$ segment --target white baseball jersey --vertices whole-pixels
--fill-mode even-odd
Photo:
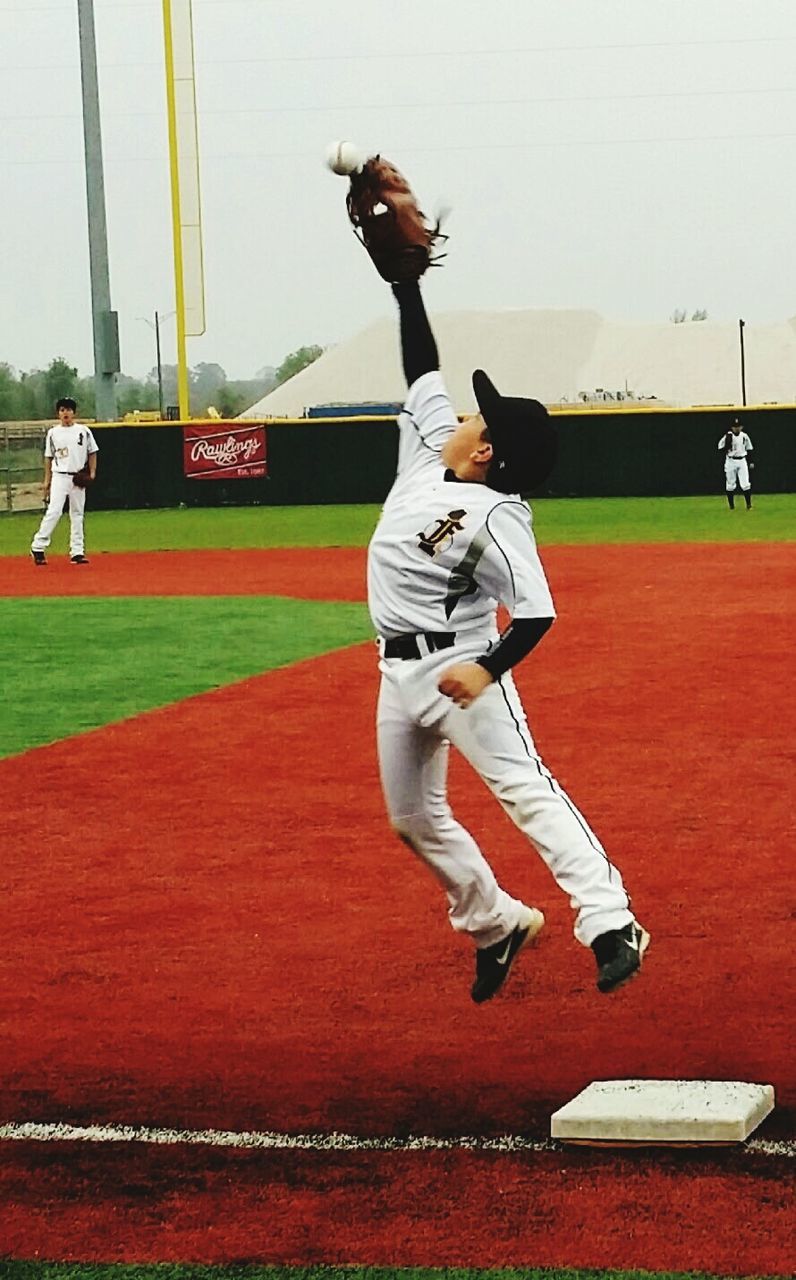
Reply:
[[[727,454],[728,458],[736,459],[745,458],[748,452],[754,449],[749,436],[744,432],[735,435],[730,432],[731,441]],[[726,444],[726,435],[721,438],[718,447],[720,450],[725,448]]]
[[[446,632],[494,639],[498,601],[517,618],[554,617],[555,610],[533,536],[530,510],[518,495],[504,495],[480,483],[465,483],[445,478],[446,469],[440,458],[443,445],[459,424],[439,371],[432,371],[415,380],[399,418],[399,453],[397,475],[368,549],[368,600],[374,628],[386,639],[407,633]]]
[[[68,426],[59,422],[47,431],[43,456],[52,459],[52,468],[55,473],[72,474],[80,470],[86,465],[89,455],[98,452],[98,447],[92,432],[87,426],[76,422]]]

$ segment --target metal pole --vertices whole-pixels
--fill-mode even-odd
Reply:
[[[88,224],[96,396],[96,416],[99,421],[113,421],[117,416],[115,375],[120,369],[117,313],[111,309],[99,99],[93,0],[77,0],[81,65]]]
[[[159,319],[159,315],[156,309],[154,313],[155,323],[156,346],[157,358],[158,392],[159,398],[159,411],[161,420],[163,420],[164,414],[164,405],[160,338]]]
[[[745,323],[743,319],[739,319],[740,351],[741,373],[742,403],[745,407],[747,403],[746,390],[745,367],[744,332]]]

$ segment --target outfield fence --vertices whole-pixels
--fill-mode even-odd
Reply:
[[[265,427],[267,474],[231,479],[221,471],[213,479],[186,476],[183,422],[91,424],[100,450],[98,480],[91,492],[91,507],[99,509],[380,503],[394,479],[397,455],[397,430],[395,414],[353,413],[348,405],[328,417],[207,422],[217,437],[249,427]],[[767,494],[796,491],[796,405],[742,407],[726,406],[682,409],[552,410],[560,438],[558,464],[538,496],[563,497],[659,497],[717,494],[724,489],[723,457],[717,443],[737,416],[754,443],[754,488]],[[41,445],[48,424],[1,424],[3,448],[0,482],[5,484],[6,510],[26,510],[40,505]]]

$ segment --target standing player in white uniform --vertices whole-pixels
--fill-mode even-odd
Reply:
[[[84,517],[86,490],[73,482],[75,474],[87,467],[92,481],[96,475],[98,447],[93,434],[88,427],[75,421],[76,403],[73,399],[66,397],[58,400],[56,405],[59,421],[48,430],[45,441],[43,493],[48,506],[31,546],[31,555],[35,565],[41,566],[47,563],[45,553],[55,529],[63,513],[65,501],[68,497],[70,521],[70,559],[73,564],[84,565],[89,563],[84,553]]]
[[[754,465],[748,456],[753,451],[753,445],[747,433],[742,430],[739,420],[735,417],[732,427],[719,441],[718,449],[725,452],[724,464],[727,499],[730,510],[734,508],[734,501],[736,485],[741,489],[745,500],[746,508],[750,510],[752,503],[750,470]]]
[[[544,926],[543,914],[504,891],[472,836],[454,819],[445,794],[450,743],[461,752],[540,854],[576,911],[575,938],[595,952],[600,991],[612,991],[638,971],[650,937],[635,919],[622,878],[587,823],[539,758],[510,670],[536,645],[554,621],[554,607],[532,533],[530,510],[518,495],[542,482],[555,458],[555,434],[544,407],[534,400],[502,397],[481,369],[472,376],[480,413],[459,424],[440,375],[436,346],[417,283],[392,285],[400,312],[402,355],[410,395],[399,418],[398,474],[369,547],[368,576],[369,608],[379,637],[381,681],[377,720],[379,763],[388,816],[397,833],[429,867],[447,893],[451,926],[471,939],[477,951],[472,997],[478,1004],[492,997],[504,983],[516,953]],[[512,623],[500,636],[495,623],[498,601],[510,611]]]

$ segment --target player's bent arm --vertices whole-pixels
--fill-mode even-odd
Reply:
[[[512,667],[518,664],[539,643],[554,621],[553,617],[514,619],[497,643],[488,653],[471,662],[459,663],[447,669],[439,681],[440,692],[449,697],[459,706],[466,709],[487,687]]]
[[[496,645],[487,653],[476,659],[476,664],[480,666],[495,680],[522,660],[535,648],[553,624],[554,618],[549,616],[536,618],[515,618],[501,635]]]

